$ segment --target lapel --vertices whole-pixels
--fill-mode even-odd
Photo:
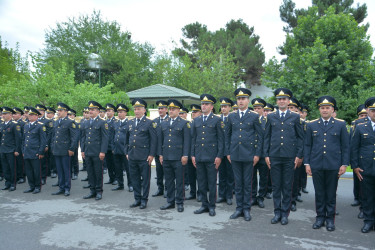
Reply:
[[[291,116],[291,111],[289,110],[288,109],[285,113],[284,122],[288,120]]]
[[[330,118],[329,122],[326,127],[326,131],[327,131],[333,127],[335,120],[334,122],[334,118]]]
[[[278,109],[275,114],[275,115],[279,121],[282,121],[280,116],[280,112]],[[284,119],[285,121],[285,116]]]
[[[176,117],[173,123],[172,124],[171,126],[170,124],[170,128],[174,128],[175,124],[178,122],[180,117],[178,117],[180,116]]]
[[[369,134],[374,135],[375,133],[372,127],[372,125],[371,120],[369,120],[367,121],[365,127],[366,125],[366,129]]]

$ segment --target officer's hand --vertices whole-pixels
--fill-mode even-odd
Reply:
[[[19,153],[18,152],[14,152],[14,154],[17,158],[19,155]]]
[[[297,157],[296,156],[295,160],[294,164],[295,163],[294,169],[296,169],[296,168],[301,166],[302,162],[302,159],[301,159]]]
[[[216,157],[214,162],[215,164],[215,168],[218,169],[221,163],[221,158],[217,157]]]
[[[161,165],[163,165],[163,156],[160,155],[159,158],[159,162],[160,160]]]
[[[340,177],[340,176],[346,172],[346,166],[341,166],[339,170],[338,176]]]
[[[81,152],[81,155],[84,160],[85,158],[85,153],[83,152]]]
[[[128,161],[129,159],[129,158],[127,154],[126,157]]]
[[[227,160],[228,158],[229,163],[231,163],[231,160],[230,155],[227,155]]]
[[[148,156],[147,160],[149,165],[150,167],[154,158],[153,156]]]
[[[192,157],[192,162],[194,167],[196,168],[196,162],[195,157]]]
[[[253,166],[255,166],[259,161],[259,156],[254,156],[253,159]]]
[[[44,155],[38,155],[37,153],[37,155],[39,159],[43,159],[44,157]]]
[[[72,151],[68,150],[68,153],[70,157],[74,156],[74,151]]]
[[[188,161],[188,157],[184,156],[183,155],[181,159],[182,165],[186,165]]]
[[[48,147],[46,147],[45,150],[46,153],[48,151]]]
[[[267,165],[269,169],[271,169],[271,165],[270,158],[269,157],[265,157],[265,160]]]
[[[311,170],[310,165],[305,165],[306,173],[311,176],[312,176],[312,174]]]
[[[99,157],[101,161],[103,161],[105,157],[105,153],[101,152],[100,151]]]
[[[360,182],[361,181],[363,180],[362,174],[361,176],[361,172],[365,171],[364,170],[358,167],[359,168],[356,168],[353,170],[354,172],[357,176]]]

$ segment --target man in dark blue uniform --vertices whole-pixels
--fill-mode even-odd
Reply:
[[[201,214],[208,211],[210,216],[216,216],[215,208],[216,196],[217,169],[219,168],[224,154],[224,139],[223,130],[224,124],[219,117],[215,116],[212,111],[216,100],[212,95],[206,94],[202,94],[200,97],[201,102],[202,116],[195,118],[192,124],[192,136],[191,149],[192,163],[197,169],[197,176],[199,189],[202,199],[202,207],[194,212],[196,214]],[[207,199],[207,194],[209,191],[209,199]]]
[[[176,203],[178,212],[183,212],[184,210],[183,203],[184,205],[184,175],[185,173],[184,168],[188,161],[191,140],[190,133],[190,123],[178,116],[182,105],[179,101],[172,99],[168,100],[169,114],[170,118],[169,121],[165,121],[160,124],[161,128],[161,132],[158,139],[158,153],[162,166],[163,164],[166,185],[167,189],[167,204],[164,205],[159,209],[164,210],[174,208]]]
[[[17,122],[13,121],[12,117],[15,112],[12,108],[7,107],[3,106],[2,109],[2,114],[3,122],[0,126],[1,140],[0,150],[1,158],[1,163],[5,180],[5,185],[1,190],[7,190],[12,191],[16,190],[17,177],[16,164],[16,159],[21,153],[21,126]]]
[[[221,163],[219,167],[219,192],[218,190],[219,195],[216,203],[226,202],[228,205],[232,205],[233,192],[234,186],[234,179],[232,167],[226,155],[224,149],[224,156]],[[228,124],[228,116],[231,110],[232,104],[233,106],[233,101],[225,97],[220,98],[220,103],[221,115],[220,117],[224,124],[223,132],[225,136],[225,128]]]
[[[155,158],[156,170],[156,174],[157,184],[158,190],[152,195],[153,197],[160,196],[164,194],[164,189],[168,190],[164,186],[164,172],[163,167],[160,162],[159,157],[157,154]],[[168,111],[168,107],[167,109],[168,104],[167,101],[161,100],[155,101],[158,108],[159,117],[155,118],[153,122],[157,123],[158,127],[157,128],[157,136],[159,137],[161,132],[160,129],[160,125],[163,121],[167,121],[169,120]]]
[[[118,185],[118,181],[116,178],[115,168],[114,157],[112,151],[113,151],[112,147],[113,143],[109,142],[108,146],[108,150],[106,154],[105,160],[108,172],[109,179],[110,180],[104,184],[107,184]],[[106,106],[106,112],[107,118],[106,122],[108,123],[108,136],[110,139],[113,138],[115,132],[114,129],[114,124],[117,120],[115,117],[115,113],[117,112],[116,108],[113,104],[107,103]]]
[[[268,114],[264,137],[264,147],[263,147],[266,163],[271,172],[273,195],[275,217],[271,221],[272,225],[281,221],[282,226],[288,224],[288,218],[290,211],[294,173],[294,169],[302,164],[304,133],[299,114],[294,113],[288,110],[288,105],[292,97],[292,93],[289,89],[283,88],[279,88],[274,92],[279,110],[273,113]]]
[[[135,202],[129,207],[133,208],[139,206],[141,210],[147,207],[150,186],[151,168],[151,164],[156,154],[157,142],[157,123],[147,118],[146,113],[147,104],[143,99],[137,98],[131,102],[134,108],[135,118],[128,122],[128,126],[125,143],[125,153],[129,161],[129,167],[130,175],[133,185]]]
[[[312,228],[317,229],[321,227],[326,223],[326,229],[329,231],[334,231],[335,227],[334,223],[336,202],[336,194],[338,177],[344,174],[349,163],[349,156],[350,152],[349,143],[349,136],[347,131],[345,121],[331,117],[337,102],[330,96],[323,96],[318,98],[317,103],[320,112],[321,118],[314,120],[307,124],[306,135],[304,149],[304,163],[306,167],[306,172],[313,177],[313,181],[315,192],[315,200],[317,216]]]
[[[47,176],[49,176],[52,178],[56,178],[57,176],[56,164],[52,151],[53,151],[51,147],[52,145],[52,130],[51,133],[51,139],[48,146],[49,150],[48,150],[46,155],[48,159],[48,169]],[[53,121],[55,117],[56,110],[55,109],[51,107],[47,107],[46,112],[46,118]]]
[[[126,132],[128,123],[128,119],[126,116],[130,109],[124,104],[118,104],[116,107],[119,119],[114,123],[114,131],[113,138],[110,139],[110,143],[112,143],[112,147],[114,159],[115,167],[115,177],[118,182],[118,186],[112,189],[113,191],[122,190],[124,189],[124,180],[123,173],[125,169],[127,179],[127,184],[129,192],[133,192],[133,188],[130,176],[129,169],[128,161],[125,154],[125,148]]]
[[[88,176],[90,187],[90,194],[84,196],[84,199],[96,198],[94,199],[98,200],[102,200],[103,184],[103,163],[108,147],[108,124],[106,121],[99,117],[99,111],[102,106],[98,102],[94,101],[90,101],[89,106],[90,120],[85,122],[82,126],[82,131],[83,131],[81,140],[82,158],[86,159]]]
[[[233,93],[236,97],[239,110],[236,112],[229,115],[227,125],[225,128],[225,151],[229,162],[231,162],[234,175],[236,201],[237,205],[236,210],[230,217],[231,219],[235,219],[243,215],[245,220],[250,222],[251,218],[250,212],[251,206],[253,168],[259,161],[261,155],[263,140],[263,130],[257,113],[248,109],[250,101],[251,91],[245,88],[239,88]]]
[[[46,129],[43,123],[38,121],[38,117],[42,114],[36,109],[30,106],[29,111],[29,122],[25,124],[24,129],[24,133],[22,141],[22,148],[23,156],[25,164],[25,169],[29,185],[29,189],[25,190],[24,193],[31,193],[35,194],[40,193],[41,189],[41,162],[40,160],[44,157],[46,145]]]
[[[302,162],[301,168],[299,181],[300,181],[299,193],[301,193],[301,191],[304,193],[308,193],[307,188],[306,190],[307,184],[307,175],[305,167],[305,166]],[[300,113],[300,116],[305,127],[306,129],[307,125],[305,125],[309,122],[307,119],[308,111],[309,113],[309,108],[307,105],[301,104],[301,107],[302,109]]]
[[[358,179],[361,183],[362,195],[362,200],[361,200],[364,217],[364,224],[361,230],[362,233],[367,233],[373,229],[375,224],[375,147],[375,97],[372,97],[366,100],[365,104],[366,110],[367,108],[368,121],[358,124],[355,129],[351,141],[351,165]]]
[[[16,164],[17,180],[17,184],[20,184],[25,182],[24,176],[25,178],[24,166],[23,155],[21,151],[20,153],[16,158]],[[26,122],[23,120],[22,119],[22,115],[24,114],[23,110],[17,107],[14,107],[13,109],[15,113],[13,115],[13,120],[17,122],[20,127],[21,131],[20,129],[21,140],[22,140],[24,131],[24,126]]]
[[[265,207],[264,203],[264,199],[266,195],[267,191],[267,184],[268,172],[269,170],[265,162],[264,154],[261,154],[259,161],[254,167],[253,171],[252,184],[252,199],[251,206],[257,205],[261,208]],[[257,112],[259,116],[259,121],[264,132],[265,129],[266,119],[264,115],[264,109],[267,104],[263,99],[259,98],[254,98],[251,102],[255,112]],[[258,187],[258,171],[259,173],[259,190]]]
[[[72,157],[70,157],[71,175],[72,176],[71,178],[72,180],[76,180],[78,178],[79,170],[78,150],[78,146],[80,137],[80,124],[76,122],[75,120],[76,116],[76,112],[74,109],[70,108],[68,111],[68,119],[69,117],[72,121],[73,119],[76,123],[77,130],[76,143],[77,146]]]
[[[80,139],[81,141],[81,136],[83,129],[82,125],[85,121],[89,121],[90,119],[89,109],[88,107],[84,107],[83,112],[83,117],[80,121],[79,125],[80,133]],[[85,171],[87,170],[86,163],[85,159],[82,159],[82,165],[83,165],[82,169],[79,170],[81,171]],[[80,180],[83,181],[88,181],[88,177],[85,178]],[[81,145],[81,142],[80,143]]]
[[[270,199],[272,199],[272,183],[270,173],[270,169],[267,169],[267,188],[265,198]],[[267,116],[268,114],[273,112],[275,108],[274,107],[272,104],[269,103],[268,102],[264,108],[264,112],[263,113],[265,118],[267,119]],[[264,153],[262,150],[262,154],[264,155]]]
[[[71,162],[70,157],[73,157],[77,147],[78,128],[74,120],[68,118],[68,114],[69,106],[63,103],[58,103],[57,106],[58,115],[58,119],[54,123],[54,127],[52,133],[52,152],[55,158],[59,184],[59,191],[53,193],[53,195],[58,195],[63,194],[66,196],[70,196],[71,180],[71,166]]]
[[[185,191],[189,191],[190,180],[189,178],[188,167],[186,166],[184,166],[184,185]],[[179,117],[181,117],[183,119],[187,120],[189,111],[187,108],[182,106],[180,109],[179,113]]]

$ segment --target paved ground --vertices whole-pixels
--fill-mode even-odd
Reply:
[[[80,178],[72,182],[71,196],[67,198],[63,196],[56,197],[50,194],[58,189],[50,186],[57,179],[48,179],[41,193],[36,195],[22,193],[27,188],[27,184],[18,185],[17,190],[13,192],[0,191],[0,249],[161,249],[324,249],[375,249],[375,231],[368,234],[359,233],[363,222],[356,218],[359,209],[351,207],[352,197],[352,180],[348,178],[340,179],[338,191],[338,210],[341,214],[336,217],[336,232],[327,232],[325,228],[314,231],[311,227],[315,219],[314,196],[311,178],[307,179],[309,194],[303,196],[303,202],[298,204],[298,210],[290,215],[289,226],[271,225],[270,221],[273,215],[272,200],[265,200],[266,208],[262,209],[256,207],[251,210],[252,218],[251,222],[245,222],[242,218],[229,221],[229,217],[235,209],[235,205],[219,204],[216,209],[217,215],[209,218],[208,214],[194,215],[193,211],[199,208],[200,204],[195,201],[185,201],[185,213],[179,213],[175,210],[162,211],[158,208],[165,203],[165,198],[150,198],[147,210],[130,209],[129,205],[133,202],[133,194],[126,191],[111,191],[112,185],[105,185],[103,199],[98,202],[94,200],[83,200],[82,197],[89,192],[81,188],[86,183],[79,180],[86,176],[86,172],[80,172]],[[153,168],[151,194],[156,190],[155,169]]]

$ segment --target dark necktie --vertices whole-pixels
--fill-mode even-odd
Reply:
[[[90,127],[92,125],[93,121],[93,119],[90,119]]]
[[[140,119],[138,117],[136,126],[138,126],[140,122]]]
[[[170,126],[172,125],[175,119],[171,119]]]
[[[374,123],[373,130],[375,133],[375,125]]]
[[[285,113],[283,111],[281,114],[281,120],[284,120],[285,116]]]
[[[324,121],[324,125],[327,126],[328,125],[328,121]]]
[[[244,115],[244,112],[241,112],[241,119]]]
[[[203,116],[203,122],[206,122],[207,118],[207,116]]]

